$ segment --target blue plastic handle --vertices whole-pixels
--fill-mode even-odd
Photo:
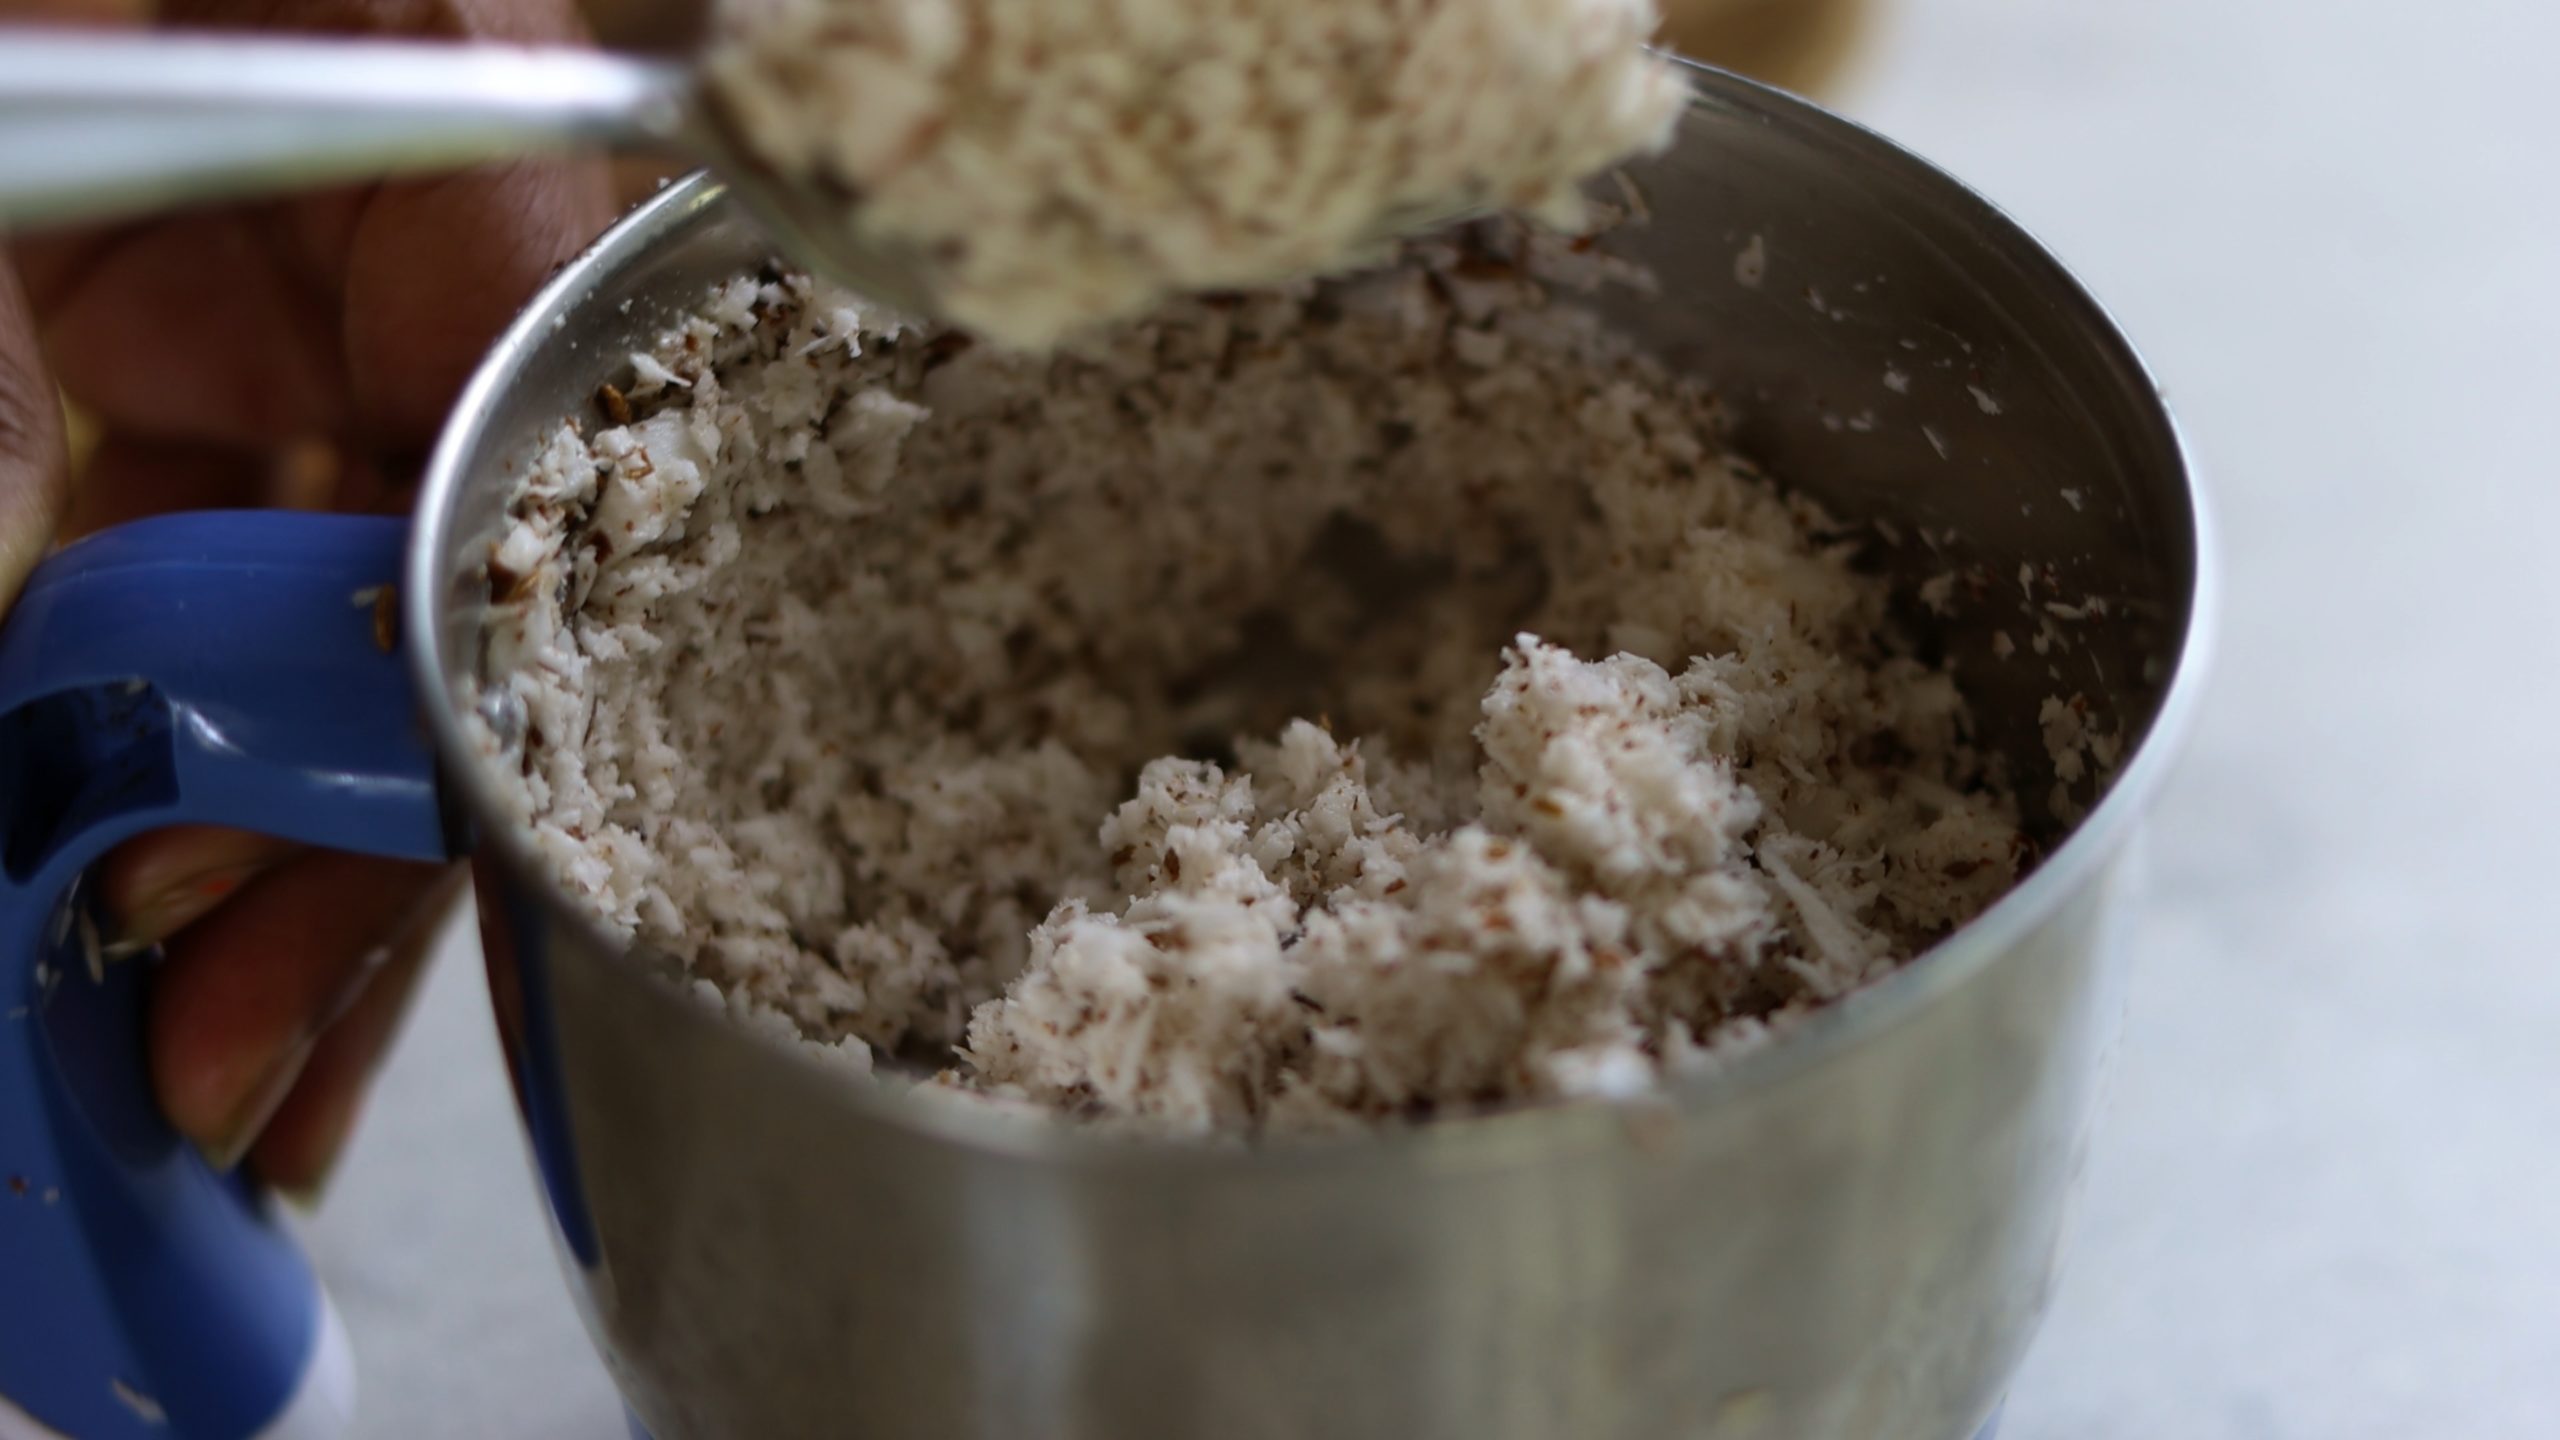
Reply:
[[[405,520],[276,512],[186,514],[141,521],[67,546],[44,562],[0,628],[0,1435],[14,1418],[85,1440],[222,1440],[273,1433],[322,1342],[322,1299],[306,1262],[260,1191],[209,1168],[156,1113],[140,1053],[142,980],[151,960],[108,956],[85,877],[94,861],[121,839],[174,823],[222,824],[334,848],[418,860],[448,856],[431,761],[407,672],[383,624],[406,538]]]

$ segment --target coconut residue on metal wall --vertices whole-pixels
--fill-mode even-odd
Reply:
[[[1345,285],[1181,302],[1064,355],[1035,359],[878,319],[852,299],[784,273],[734,280],[634,366],[628,423],[562,427],[529,471],[493,551],[477,740],[546,862],[613,932],[677,959],[735,1013],[865,1062],[895,1059],[948,1087],[1176,1133],[1257,1132],[1412,1119],[1545,1097],[1633,1094],[1746,1048],[1912,956],[2007,890],[2027,855],[2011,799],[1989,780],[1956,685],[1896,637],[1886,581],[1853,570],[1850,533],[1722,449],[1718,403],[1613,339],[1551,283],[1564,249],[1531,266],[1517,231],[1482,230]]]

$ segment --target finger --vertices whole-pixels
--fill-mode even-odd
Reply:
[[[611,50],[682,56],[690,53],[702,44],[709,30],[710,5],[700,0],[587,0],[580,8],[599,44]]]
[[[315,1204],[355,1122],[372,1081],[390,1047],[440,935],[468,878],[466,869],[450,867],[387,946],[387,958],[346,1013],[323,1033],[288,1096],[259,1134],[250,1152],[249,1165],[257,1177],[308,1207]]]
[[[361,441],[401,456],[431,442],[455,396],[491,340],[548,276],[602,230],[615,214],[609,170],[591,159],[513,164],[425,182],[349,189],[268,213],[269,234],[289,237],[277,253],[298,254],[314,291],[338,300],[338,350],[353,388]],[[162,16],[175,24],[464,38],[526,44],[586,44],[586,28],[573,0],[167,0]]]
[[[399,452],[419,450],[431,441],[463,384],[493,339],[548,276],[602,230],[613,214],[609,173],[597,163],[524,163],[377,191],[350,233],[343,274],[343,350],[357,405],[378,448]]]
[[[30,248],[26,262],[39,277],[44,343],[64,389],[109,427],[132,435],[259,449],[342,428],[350,411],[333,317],[327,302],[267,243],[254,216],[239,211],[188,214],[106,236],[72,258],[45,247]]]
[[[62,386],[109,424],[143,435],[259,448],[320,434],[386,448],[402,459],[425,447],[485,346],[548,274],[599,232],[614,214],[610,178],[601,162],[575,161],[509,166],[417,185],[355,187],[269,204],[47,238],[17,247]],[[567,0],[165,0],[158,18],[177,27],[384,34],[548,44],[581,43],[584,26]]]
[[[268,502],[272,462],[263,456],[234,450],[149,440],[111,433],[93,450],[74,487],[70,507],[57,532],[66,540],[143,516],[183,510],[256,507]]]
[[[435,882],[443,867],[321,852],[305,856],[262,877],[174,938],[150,992],[146,1039],[155,1090],[165,1115],[218,1169],[233,1167],[290,1091],[327,1027],[344,1013],[387,957],[380,944],[386,921],[407,913]]]
[[[497,167],[415,184],[334,192],[291,204],[185,215],[151,225],[22,244],[19,249],[56,371],[73,397],[111,426],[135,435],[267,449],[312,435],[349,435],[401,453],[423,449],[489,342],[547,277],[605,227],[614,213],[610,174],[600,162],[541,162]]]
[[[340,512],[385,514],[405,512],[413,501],[419,467],[397,460],[350,453],[331,475],[327,507]]]
[[[521,44],[567,43],[582,38],[583,28],[574,6],[563,0],[165,0],[156,8],[163,22],[175,28],[224,28],[344,34],[395,34],[420,38],[475,38]]]
[[[92,27],[136,24],[148,18],[150,11],[148,0],[0,0],[0,24],[38,24]]]
[[[114,849],[100,868],[100,886],[112,933],[121,942],[146,945],[164,941],[235,893],[261,873],[304,851],[305,847],[268,836],[210,826],[180,826],[147,833]]]
[[[68,494],[61,400],[41,361],[32,318],[12,271],[0,266],[0,611],[4,611],[47,546]]]

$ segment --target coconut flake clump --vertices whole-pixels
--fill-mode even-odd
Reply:
[[[1130,316],[1168,292],[1245,288],[1345,266],[1417,218],[1498,206],[1571,222],[1577,181],[1665,142],[1688,92],[1676,66],[1641,49],[1656,24],[1652,0],[731,0],[704,65],[713,95],[745,143],[783,182],[842,195],[844,224],[866,241],[914,258],[951,319],[1003,342],[1038,348],[1094,322]]]
[[[1885,581],[1854,571],[1846,532],[1721,448],[1719,408],[1555,295],[1516,230],[1427,245],[1357,282],[1176,304],[1070,354],[1035,359],[870,316],[852,299],[779,272],[732,281],[655,349],[604,407],[630,423],[559,430],[523,477],[487,563],[491,606],[474,712],[480,747],[547,863],[614,933],[676,960],[729,1008],[893,1075],[1158,1131],[1263,1133],[1404,1120],[1542,1098],[1633,1095],[1746,1048],[1921,950],[2013,884],[2027,849],[1950,678],[1897,640]]]

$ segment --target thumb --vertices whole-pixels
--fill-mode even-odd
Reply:
[[[29,572],[47,550],[68,501],[69,482],[61,395],[43,365],[37,327],[14,266],[7,263],[4,234],[0,234],[0,615],[13,603]],[[0,0],[0,25],[121,26],[147,19],[152,0]]]
[[[42,363],[35,326],[13,269],[0,263],[0,612],[13,602],[28,573],[46,550],[67,499],[68,487],[61,400]]]

